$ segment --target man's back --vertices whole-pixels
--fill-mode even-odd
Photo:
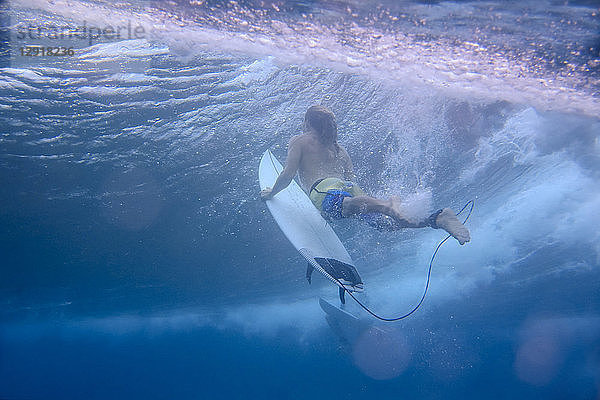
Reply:
[[[352,165],[348,154],[344,148],[340,145],[327,147],[322,144],[314,134],[306,133],[293,137],[290,141],[290,147],[294,146],[299,148],[301,154],[298,172],[301,184],[304,190],[308,192],[315,181],[322,178],[334,177],[342,179],[350,179],[352,174]]]

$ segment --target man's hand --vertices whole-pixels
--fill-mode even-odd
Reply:
[[[268,187],[262,190],[261,189],[260,195],[262,200],[269,200],[273,197],[272,192],[272,188],[271,188]]]

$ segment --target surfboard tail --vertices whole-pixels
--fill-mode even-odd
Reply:
[[[316,269],[340,288],[340,298],[344,304],[343,295],[346,289],[350,292],[360,292],[364,291],[364,285],[355,267],[352,265],[333,258],[319,257],[314,257],[310,251],[304,248],[299,251],[309,264],[306,274],[307,281],[311,282],[312,271]]]

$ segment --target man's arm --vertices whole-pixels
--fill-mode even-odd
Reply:
[[[289,185],[297,172],[300,164],[302,147],[298,137],[293,137],[290,141],[288,148],[288,153],[286,161],[286,165],[284,169],[277,179],[272,188],[267,188],[261,191],[261,198],[264,200],[272,199],[271,198]]]

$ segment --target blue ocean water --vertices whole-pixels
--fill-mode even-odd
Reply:
[[[411,399],[493,398],[600,399],[600,119],[600,10],[596,1],[415,1],[411,2],[299,1],[139,1],[135,2],[15,0],[1,4],[0,101],[0,399],[154,398]],[[267,148],[284,161],[289,137],[300,132],[305,109],[312,104],[324,104],[336,113],[341,142],[352,156],[360,185],[376,196],[400,195],[407,208],[460,208],[472,198],[476,205],[468,224],[472,239],[465,247],[449,240],[436,256],[428,295],[418,313],[394,325],[379,323],[349,301],[345,309],[359,317],[362,329],[352,338],[330,326],[317,302],[320,296],[338,305],[336,288],[317,275],[309,286],[304,277],[306,264],[279,230],[258,194],[257,163]],[[378,232],[353,221],[340,221],[334,227],[356,263],[367,288],[361,299],[383,316],[401,315],[415,305],[423,291],[430,256],[443,235],[432,229]],[[63,56],[39,55],[40,47],[65,47]]]

